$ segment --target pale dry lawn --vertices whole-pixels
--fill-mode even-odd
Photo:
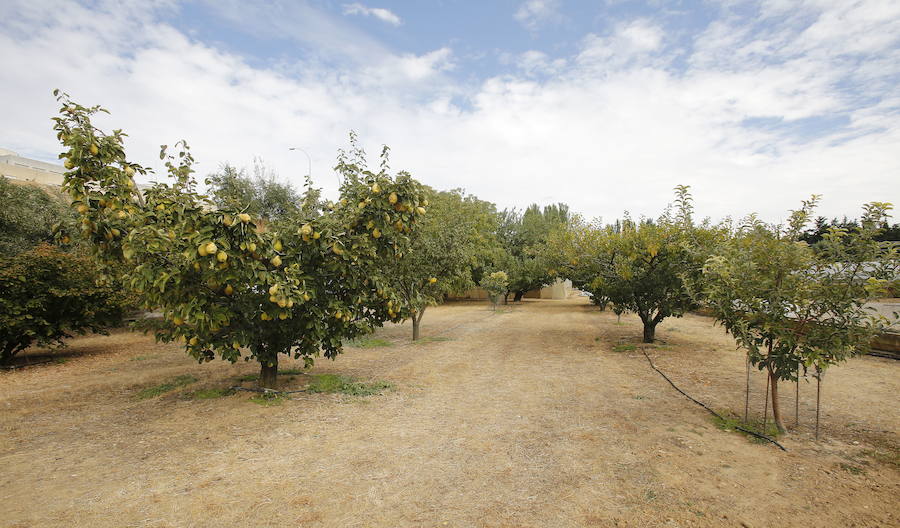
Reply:
[[[330,394],[300,394],[280,405],[265,407],[249,401],[249,392],[204,401],[188,397],[195,390],[230,387],[239,376],[256,372],[255,364],[195,364],[178,347],[126,332],[77,339],[61,354],[69,360],[0,374],[0,526],[17,527],[527,527],[614,526],[899,526],[898,401],[900,362],[865,356],[831,371],[826,378],[823,441],[813,442],[814,384],[801,385],[801,425],[782,439],[787,453],[715,427],[707,413],[674,391],[647,363],[640,350],[615,345],[639,344],[640,329],[636,318],[599,312],[579,298],[566,301],[530,301],[492,313],[484,304],[459,303],[429,310],[423,322],[423,335],[445,338],[410,346],[408,325],[388,327],[377,332],[393,346],[349,350],[336,361],[321,360],[312,371],[394,383],[395,389],[377,396],[355,397]],[[666,321],[657,332],[663,344],[647,348],[657,365],[688,393],[719,410],[743,413],[743,356],[709,317],[690,316]],[[137,399],[137,392],[189,373],[199,380],[155,398]],[[755,372],[753,413],[762,414],[763,375]],[[794,389],[786,383],[782,390],[788,425],[793,425]],[[299,375],[285,385],[302,387],[305,377]]]

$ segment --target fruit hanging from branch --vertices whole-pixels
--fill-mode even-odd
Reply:
[[[340,202],[264,225],[255,223],[251,215],[239,208],[214,208],[206,196],[199,194],[194,176],[194,159],[186,143],[176,143],[174,155],[166,145],[159,151],[170,181],[139,190],[132,179],[152,173],[150,169],[128,160],[123,146],[125,134],[119,129],[109,134],[93,126],[91,118],[104,108],[81,106],[57,91],[62,108],[54,121],[68,167],[63,184],[82,220],[83,232],[98,261],[113,268],[127,258],[127,283],[143,296],[145,304],[168,315],[155,328],[156,337],[163,341],[184,340],[186,351],[200,362],[218,357],[230,361],[255,359],[261,366],[260,386],[274,388],[280,355],[303,359],[308,366],[319,355],[333,358],[342,351],[342,342],[370,332],[388,320],[399,321],[408,315],[404,309],[386,304],[397,297],[382,275],[387,263],[396,261],[409,247],[409,229],[414,231],[419,215],[394,210],[394,202],[422,203],[423,187],[407,173],[370,172],[359,158],[350,163],[342,152],[336,169],[343,177]],[[364,226],[371,224],[381,235],[347,226]],[[403,232],[388,228],[397,222],[407,227]]]

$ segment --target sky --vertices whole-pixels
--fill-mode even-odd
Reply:
[[[757,212],[764,220],[780,221],[812,193],[824,195],[818,213],[827,216],[857,216],[866,201],[900,202],[900,0],[647,0],[468,0],[347,1],[127,0],[106,1],[6,0],[0,3],[0,146],[39,160],[54,161],[60,151],[49,121],[59,108],[50,91],[58,87],[83,105],[101,104],[112,112],[97,121],[102,127],[126,130],[128,159],[160,170],[158,147],[184,139],[191,145],[200,179],[225,163],[248,168],[258,156],[285,182],[300,186],[310,168],[315,185],[334,195],[338,182],[333,170],[338,149],[347,147],[349,131],[357,131],[374,167],[383,143],[391,147],[391,165],[438,189],[461,188],[502,208],[563,202],[586,217],[659,216],[678,184],[691,185],[697,214],[717,220]]]

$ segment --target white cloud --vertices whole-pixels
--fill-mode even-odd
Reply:
[[[805,26],[774,27],[763,33],[742,32],[740,20],[725,19],[696,38],[686,71],[674,70],[667,61],[668,34],[649,20],[621,21],[608,34],[586,38],[577,52],[563,59],[535,49],[509,58],[519,70],[472,85],[452,81],[445,73],[458,66],[452,48],[442,48],[419,55],[394,53],[375,42],[365,50],[341,46],[333,35],[308,36],[287,24],[272,26],[277,33],[348,59],[342,62],[310,57],[301,62],[254,66],[235,54],[195,40],[159,20],[158,11],[172,9],[169,4],[98,4],[89,9],[70,2],[0,4],[0,56],[4,57],[0,100],[16,102],[3,107],[4,122],[17,124],[0,129],[0,145],[37,158],[54,159],[58,150],[49,119],[57,109],[49,90],[62,87],[85,104],[101,103],[114,113],[99,123],[129,132],[127,147],[131,160],[155,166],[159,144],[187,138],[200,162],[201,177],[225,161],[247,166],[258,154],[285,178],[298,184],[306,170],[306,158],[286,149],[297,145],[312,154],[314,181],[333,191],[337,183],[330,169],[349,129],[356,129],[374,154],[384,142],[392,147],[393,165],[438,188],[462,187],[505,208],[547,198],[564,201],[585,215],[657,214],[671,197],[671,188],[678,183],[693,184],[699,214],[717,217],[755,212],[776,221],[811,193],[824,193],[823,215],[853,214],[865,200],[899,201],[900,101],[889,81],[899,63],[897,51],[884,42],[866,44],[866,54],[851,62],[832,55],[842,39],[862,38],[856,33],[812,40]],[[846,114],[847,130],[800,140],[769,129],[744,127],[746,118],[766,117],[786,122]],[[861,103],[844,88],[848,79],[863,85],[873,100]],[[320,20],[344,37],[354,34],[337,19]],[[863,16],[851,10],[843,15],[850,21]],[[252,31],[263,22],[246,20]],[[854,31],[872,31],[867,22]],[[260,16],[280,18],[281,12]]]
[[[516,60],[518,67],[527,75],[552,75],[561,72],[567,64],[566,60],[562,58],[551,59],[546,53],[535,50],[529,50],[519,55]]]
[[[535,31],[541,26],[547,23],[560,21],[561,17],[558,10],[559,4],[559,0],[525,0],[519,7],[514,14],[514,19],[520,23],[527,29],[531,31]]]
[[[399,16],[387,9],[381,8],[370,8],[360,3],[344,4],[343,7],[343,13],[349,15],[354,15],[371,16],[376,18],[391,25],[398,26],[402,24],[402,21]]]
[[[664,31],[660,27],[642,19],[618,24],[610,35],[603,37],[592,34],[587,35],[582,42],[582,49],[577,58],[581,64],[604,67],[620,67],[633,61],[645,59],[654,52],[661,48],[664,37]]]

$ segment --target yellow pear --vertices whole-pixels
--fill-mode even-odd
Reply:
[[[283,246],[280,240],[276,240],[273,246],[275,251],[281,252],[283,248]]]
[[[280,267],[282,263],[280,256],[276,255],[270,261],[272,265],[276,267]]]
[[[209,242],[206,247],[207,254],[209,255],[213,255],[217,254],[218,250],[218,248],[216,244],[212,242]]]
[[[398,200],[398,197],[396,193],[394,192],[392,192],[389,196],[388,200],[390,204],[396,204]]]
[[[246,223],[250,222],[251,218],[249,214],[245,213],[242,213],[238,215],[239,220],[243,223]]]
[[[224,292],[226,295],[231,296],[233,293],[233,288],[230,284],[225,286]]]

